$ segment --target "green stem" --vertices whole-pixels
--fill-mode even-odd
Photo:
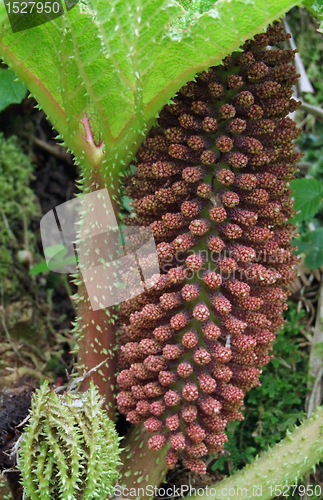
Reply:
[[[204,495],[191,495],[191,500],[230,500],[236,497],[249,499],[257,496],[264,500],[269,500],[282,494],[278,492],[278,487],[283,492],[283,485],[296,485],[299,479],[323,458],[323,441],[322,437],[323,425],[323,407],[320,407],[315,413],[292,432],[288,432],[285,438],[279,443],[256,459],[252,464],[245,467],[233,475],[207,487]]]
[[[302,101],[302,103],[299,109],[304,111],[320,119],[323,119],[323,109],[317,106],[312,105]]]

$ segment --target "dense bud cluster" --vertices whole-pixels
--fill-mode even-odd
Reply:
[[[283,321],[282,316],[287,295],[281,287],[294,280],[296,260],[292,252],[291,239],[294,228],[288,221],[293,214],[288,181],[294,177],[295,165],[300,156],[292,143],[299,131],[287,115],[300,104],[290,97],[297,77],[293,64],[294,52],[276,46],[287,38],[279,24],[273,24],[266,32],[245,43],[242,51],[226,58],[222,65],[203,72],[181,89],[170,105],[165,106],[160,115],[158,127],[153,128],[137,155],[137,173],[128,179],[127,195],[133,198],[134,211],[127,223],[148,226],[154,232],[161,271],[155,285],[144,294],[122,304],[120,310],[119,394],[117,398],[119,409],[132,424],[142,422],[150,434],[149,448],[159,450],[168,443],[167,465],[174,467],[180,455],[188,469],[201,473],[207,470],[203,458],[207,453],[220,453],[227,439],[224,430],[228,422],[243,418],[241,412],[244,394],[258,384],[262,366],[270,361],[270,345]]]

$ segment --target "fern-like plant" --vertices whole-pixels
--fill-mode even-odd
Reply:
[[[118,437],[113,424],[102,407],[104,402],[92,382],[88,391],[82,394],[67,393],[61,396],[49,389],[47,381],[35,393],[32,400],[31,415],[20,446],[20,457],[19,464],[22,474],[22,481],[27,497],[33,500],[52,500],[58,498],[62,500],[92,500],[96,498],[102,498],[113,494],[113,489],[118,476],[119,456]]]
[[[152,0],[81,0],[74,8],[52,22],[17,33],[12,33],[3,4],[0,5],[0,55],[27,87],[59,133],[58,139],[72,151],[81,168],[81,183],[84,194],[105,187],[118,205],[122,190],[124,174],[162,109],[187,82],[194,80],[196,75],[218,65],[230,54],[240,51],[239,47],[295,6],[302,3],[298,0],[202,0],[198,1]],[[78,338],[78,362],[80,369],[90,369],[102,363],[102,367],[91,376],[105,399],[110,416],[114,415],[116,397],[115,312],[107,310],[93,311],[84,284],[79,280],[78,315],[75,328]],[[255,476],[259,484],[267,487],[265,499],[275,495],[269,488],[276,481],[292,481],[308,470],[322,455],[322,447],[318,441],[322,416],[321,410],[314,420],[306,423],[307,447],[303,446],[301,436],[286,442],[239,475],[239,481],[250,484]],[[165,460],[167,447],[153,446],[140,425],[134,426],[124,444],[120,484],[124,486],[141,487],[158,485],[171,463],[170,456]],[[35,483],[47,481],[47,490],[53,487],[58,498],[73,498],[72,486],[62,489],[67,468],[57,469],[58,483],[49,481],[49,474],[39,477],[42,468],[50,469],[52,452],[58,457],[65,445],[66,454],[74,452],[80,437],[73,424],[74,443],[63,443],[51,438],[46,418],[42,417],[46,438],[36,455],[32,455],[33,435],[41,427],[29,428],[22,457],[25,486],[31,490],[30,473],[35,474]],[[262,240],[246,223],[253,216],[234,209],[237,197],[212,192],[204,182],[199,194],[206,199],[220,194],[220,200],[228,209],[232,219],[247,226],[246,230],[260,245]],[[251,87],[233,102],[223,103],[222,118],[227,121],[233,119],[233,104],[248,114],[249,103],[244,100],[253,98],[252,80],[264,77],[264,66],[261,62],[250,74]],[[263,191],[273,189],[268,176],[259,181],[264,184],[253,197],[243,193],[245,179],[238,175],[226,179],[223,170],[216,173],[218,183],[236,183],[245,202],[258,204]],[[208,133],[214,132],[212,122],[202,125],[183,109],[180,127]],[[242,154],[234,162],[260,153],[260,141],[237,140],[235,145]],[[220,225],[219,230],[227,238],[234,238],[234,224],[222,224],[223,210],[212,209],[211,219]],[[216,147],[229,161],[232,139],[218,137]],[[190,161],[188,147],[171,147],[172,157],[181,162]],[[234,97],[243,78],[236,70],[232,74],[230,99]],[[193,168],[184,181],[200,181],[205,175],[204,170]],[[290,141],[296,135],[288,119],[280,132]],[[229,322],[233,335],[242,334],[237,329],[248,318],[244,316]],[[213,85],[211,91],[221,93],[221,88],[211,70],[211,78],[204,73],[205,82]],[[209,116],[207,104],[202,98],[193,113]],[[280,106],[279,117],[288,109],[283,102],[291,96],[283,92],[276,104]],[[242,399],[219,385],[222,399]],[[57,412],[59,407],[57,396],[47,394],[46,386],[42,390]],[[198,97],[198,86],[187,86],[186,99]],[[134,403],[120,399],[120,409],[128,415]],[[228,132],[235,134],[244,131],[243,117]],[[245,297],[229,287],[229,292],[238,306]],[[207,224],[201,221],[190,231],[198,237]],[[204,320],[205,309],[196,305],[195,320]],[[186,205],[184,216],[202,207],[198,203]],[[216,165],[216,156],[209,153],[204,158],[205,165]],[[167,218],[168,229],[177,229],[180,220]],[[319,2],[306,1],[307,6],[320,14]],[[75,468],[68,484],[81,484]],[[262,136],[263,130],[251,126],[250,133]],[[255,106],[253,118],[261,120],[259,106]],[[268,231],[262,230],[262,237],[269,236],[272,223],[267,221]],[[216,303],[221,310],[226,304],[224,295]],[[287,202],[283,215],[283,224],[290,214]],[[299,459],[288,462],[287,454],[298,454]],[[213,383],[203,374],[199,374],[204,384]],[[272,473],[267,477],[262,473],[267,464]],[[274,457],[285,457],[284,468]],[[67,408],[73,406],[73,399],[65,398]],[[64,414],[64,404],[61,415],[71,423],[71,415]],[[279,182],[282,192],[275,195],[285,194],[286,184]],[[197,136],[196,141],[202,140],[202,149],[208,150],[206,142]],[[226,484],[237,485],[234,475]],[[237,410],[227,405],[227,415]],[[211,285],[217,277],[212,275],[207,280]],[[258,41],[266,44],[266,37],[258,36]],[[148,180],[144,187],[144,196],[149,191]],[[165,236],[159,224],[155,232]],[[88,385],[86,379],[81,388],[86,392]],[[235,169],[244,165],[234,163],[230,166]],[[170,120],[162,116],[166,125],[170,127]],[[191,141],[189,146],[193,151],[197,144]],[[210,336],[220,332],[211,328]],[[269,219],[270,212],[259,215]],[[285,282],[291,278],[286,269]],[[177,295],[168,298],[176,303]],[[149,314],[159,313],[150,307]],[[177,321],[186,321],[183,314]],[[95,458],[88,468],[95,467]],[[259,351],[265,361],[267,354]],[[271,172],[272,177],[283,173]],[[212,451],[217,445],[209,443]],[[248,182],[256,182],[250,175]],[[230,66],[230,60],[226,59],[225,65]],[[143,168],[146,178],[150,174]]]

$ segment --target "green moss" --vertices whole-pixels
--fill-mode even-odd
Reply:
[[[13,293],[19,283],[16,275],[12,272],[16,264],[16,255],[19,250],[32,250],[35,239],[34,235],[29,228],[30,222],[33,216],[39,216],[39,210],[34,193],[29,186],[32,176],[33,167],[30,158],[24,153],[19,145],[17,138],[13,136],[7,139],[0,132],[0,219],[1,223],[0,238],[0,280],[4,285],[4,291],[8,293]]]

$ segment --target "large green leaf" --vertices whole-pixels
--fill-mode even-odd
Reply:
[[[83,165],[88,182],[95,182],[102,186],[112,184],[123,165],[128,163],[160,110],[185,83],[193,78],[197,72],[219,63],[223,57],[237,49],[244,40],[263,30],[267,24],[281,16],[292,7],[299,4],[300,0],[219,0],[209,10],[210,0],[194,2],[200,10],[186,12],[180,4],[174,0],[83,0],[68,13],[52,22],[13,34],[7,21],[4,6],[0,3],[0,54],[36,98],[68,146]],[[82,125],[83,118],[90,119],[86,134]],[[180,23],[184,18],[188,29],[181,29]]]

